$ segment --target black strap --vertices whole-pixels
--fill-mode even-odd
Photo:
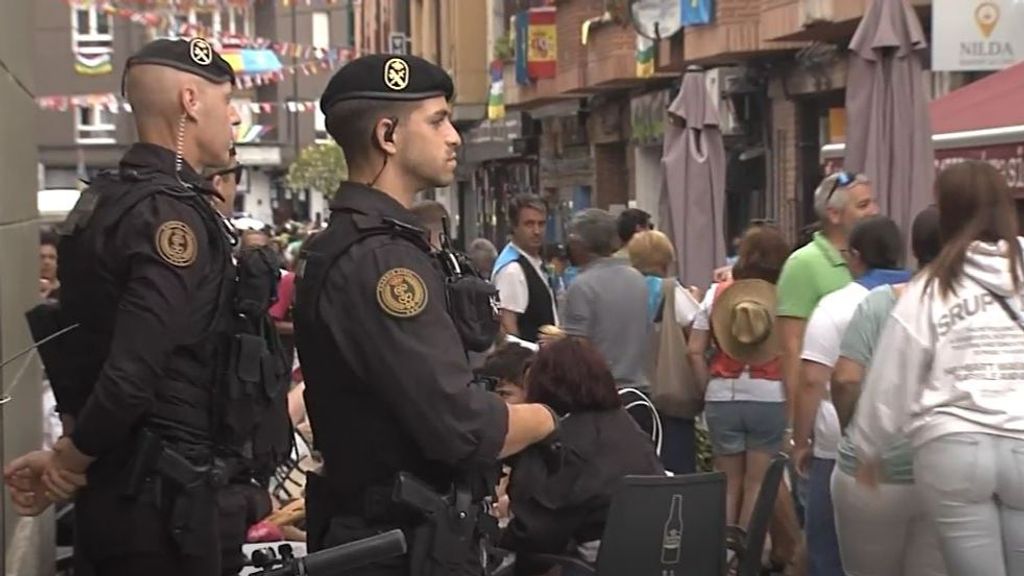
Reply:
[[[1007,299],[1003,296],[998,294],[986,286],[982,285],[983,289],[991,295],[1004,311],[1011,320],[1024,330],[1024,318],[1012,307]]]

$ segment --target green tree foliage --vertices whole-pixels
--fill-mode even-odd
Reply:
[[[328,198],[332,196],[338,187],[339,183],[347,177],[348,171],[346,162],[341,148],[332,142],[312,144],[301,151],[298,158],[289,168],[286,181],[289,186],[294,189],[308,189],[321,192]]]

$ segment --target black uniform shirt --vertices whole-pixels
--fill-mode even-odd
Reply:
[[[82,261],[62,261],[61,280],[69,313],[89,332],[109,341],[109,351],[96,368],[95,387],[78,414],[72,439],[83,453],[97,457],[130,441],[132,428],[145,416],[159,419],[161,406],[176,405],[195,413],[198,422],[208,419],[209,406],[196,405],[194,398],[181,398],[180,387],[168,386],[167,381],[184,382],[199,389],[211,387],[213,372],[213,350],[200,343],[208,334],[230,264],[225,234],[211,234],[218,217],[204,194],[202,178],[183,161],[180,180],[194,186],[191,190],[177,181],[174,152],[152,144],[135,144],[123,157],[120,170],[129,177],[124,183],[101,179],[93,185],[102,189],[89,226],[102,226],[116,209],[115,197],[124,199],[156,180],[166,191],[148,195],[131,206],[101,239],[85,233],[72,253]],[[203,433],[185,423],[170,431],[170,439],[206,443],[210,439],[193,437]],[[146,178],[145,184],[132,185],[131,177]],[[123,195],[108,193],[116,187],[124,187]]]
[[[399,233],[372,236],[357,243],[328,269],[313,322],[330,341],[312,341],[312,330],[304,334],[302,288],[299,292],[296,330],[314,436],[325,461],[325,472],[336,493],[355,494],[370,486],[387,486],[399,471],[408,471],[441,488],[458,470],[495,464],[508,430],[508,411],[500,397],[469,385],[473,377],[455,327],[447,311],[443,277],[426,244]],[[345,182],[330,207],[336,213],[329,225],[376,224],[389,220],[414,230],[418,219],[389,195],[363,185]],[[330,231],[317,235],[308,249],[313,253],[327,250],[321,244],[332,239]]]

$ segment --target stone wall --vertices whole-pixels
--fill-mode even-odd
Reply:
[[[6,358],[29,345],[29,336],[23,314],[38,298],[37,158],[36,145],[33,137],[36,114],[31,51],[33,26],[33,2],[29,0],[8,0],[4,5],[4,14],[0,21],[0,178],[3,183],[0,187],[0,358]],[[2,462],[40,446],[42,433],[41,381],[38,363],[34,359],[18,377],[22,362],[18,360],[3,370],[0,381],[3,390],[11,393],[13,400],[0,408],[0,426],[2,430]],[[37,519],[21,519],[12,513],[5,493],[0,510],[3,516],[3,548],[4,573],[8,575],[29,576],[52,574],[54,570],[52,512]]]

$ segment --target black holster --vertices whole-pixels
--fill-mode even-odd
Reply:
[[[212,466],[195,465],[179,453],[166,446],[158,435],[143,428],[139,433],[135,450],[130,461],[125,479],[126,484],[122,493],[124,497],[134,499],[138,497],[148,480],[152,480],[152,487],[156,492],[156,501],[169,507],[168,528],[172,538],[184,554],[200,554],[207,548],[212,532],[211,527],[205,525],[203,518],[205,513],[216,506],[216,491],[223,476]]]
[[[468,488],[458,485],[447,496],[442,496],[409,474],[400,473],[396,483],[394,497],[395,501],[416,511],[423,520],[408,532],[410,571],[411,576],[441,576],[460,573],[468,561],[479,560],[480,532],[477,527],[483,510],[479,503],[474,503],[472,494]]]

